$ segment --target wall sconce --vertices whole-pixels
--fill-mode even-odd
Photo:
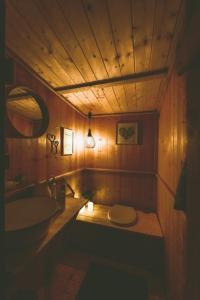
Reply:
[[[55,135],[49,133],[47,134],[47,138],[51,143],[51,153],[56,154],[57,154],[57,148],[59,144],[59,142],[56,138]]]
[[[88,114],[88,128],[89,126],[88,130],[88,134],[87,135],[85,144],[86,148],[94,148],[95,146],[95,142],[94,137],[93,137],[91,132],[90,125],[92,115],[90,111]]]

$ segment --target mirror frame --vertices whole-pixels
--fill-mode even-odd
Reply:
[[[6,108],[6,131],[10,132],[8,133],[10,134],[6,134],[6,137],[11,138],[11,137],[18,138],[23,138],[28,139],[33,138],[37,138],[43,135],[47,130],[49,123],[49,113],[46,105],[40,96],[39,96],[31,89],[27,87],[23,86],[16,85],[16,86],[9,87],[6,94],[6,101],[7,101],[9,93],[14,89],[16,88],[20,88],[25,90],[30,93],[30,94],[35,100],[39,106],[41,110],[42,116],[42,124],[41,129],[38,130],[37,134],[36,134],[32,136],[27,136],[22,133],[15,128],[10,119],[7,107]]]

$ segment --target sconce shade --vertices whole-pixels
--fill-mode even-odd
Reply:
[[[86,143],[85,144],[86,148],[94,148],[95,146],[95,141],[93,135],[92,137],[91,129],[88,129],[88,133],[86,139]]]

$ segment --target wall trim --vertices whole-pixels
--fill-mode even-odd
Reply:
[[[155,172],[145,171],[130,170],[118,169],[111,169],[95,168],[85,168],[84,171],[100,172],[103,173],[114,173],[125,174],[142,175],[152,176],[156,176],[156,173]]]
[[[77,175],[77,174],[82,172],[86,169],[82,168],[78,168],[80,169],[77,169],[70,171],[67,172],[56,176],[52,176],[46,179],[40,181],[37,183],[41,184],[47,181],[52,178],[55,178],[56,180],[60,179],[64,177],[68,177],[70,176]]]
[[[63,174],[55,176],[55,179],[59,179],[65,177],[74,176],[72,175],[77,175],[77,174],[82,172],[86,169],[82,168],[78,168],[80,169],[74,169],[76,170],[69,171]]]
[[[44,183],[53,177],[49,177],[51,178],[44,179],[39,181],[40,182],[35,182],[22,187],[17,187],[16,189],[5,191],[5,198],[9,198],[16,195],[24,192],[31,188],[33,188],[36,184],[40,184]],[[79,168],[81,169],[78,169],[66,172],[66,173],[56,176],[55,177],[56,180],[60,179],[64,177],[68,177],[76,175],[84,171],[85,169],[83,168]]]
[[[132,116],[136,115],[134,116],[152,115],[159,115],[159,111],[155,110],[153,110],[151,111],[136,112],[132,112],[116,113],[100,114],[92,114],[92,118],[110,117],[114,117],[127,116]]]
[[[56,180],[58,180],[65,177],[68,177],[76,175],[86,171],[93,172],[106,173],[125,174],[135,175],[146,176],[154,176],[159,178],[167,188],[174,197],[174,194],[170,189],[163,179],[157,174],[155,172],[143,171],[131,170],[117,169],[113,169],[93,168],[80,168],[55,176],[54,176]],[[39,182],[32,183],[27,185],[13,190],[6,191],[5,193],[5,197],[8,198],[9,198],[16,195],[16,194],[21,193],[25,191],[30,188],[33,188],[35,184],[41,184],[53,177],[51,177],[39,181]]]

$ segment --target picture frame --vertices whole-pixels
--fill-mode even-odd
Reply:
[[[73,138],[74,138],[72,129],[61,127],[61,155],[65,156],[66,155],[72,155],[73,153]]]
[[[117,122],[116,139],[116,144],[121,145],[134,145],[139,144],[139,129],[138,122],[119,122],[118,124]]]

